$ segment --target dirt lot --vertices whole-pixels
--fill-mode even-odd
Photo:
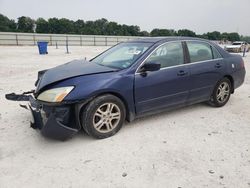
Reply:
[[[0,187],[33,187],[145,187],[165,187],[170,188],[185,187],[208,187],[213,188],[217,187],[244,188],[250,187],[250,76],[247,72],[245,84],[237,90],[225,107],[221,108],[213,108],[203,104],[199,104],[184,108],[140,119],[125,125],[118,134],[110,138],[102,140],[94,140],[81,132],[72,139],[66,142],[53,141],[42,137],[39,133],[28,126],[31,116],[28,111],[18,107],[18,103],[5,100],[4,95],[12,91],[19,92],[34,89],[34,82],[37,76],[37,71],[58,65],[74,59],[80,59],[92,57],[105,49],[104,47],[70,47],[70,54],[65,53],[65,48],[61,47],[57,50],[53,47],[49,47],[49,54],[44,56],[37,55],[37,47],[0,47]],[[245,67],[250,73],[250,52],[245,60]]]

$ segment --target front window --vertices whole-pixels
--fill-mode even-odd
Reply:
[[[152,43],[139,42],[137,43],[130,42],[128,43],[123,43],[119,44],[112,48],[108,50],[102,54],[91,60],[91,62],[93,62],[100,65],[109,67],[113,68],[122,69],[128,68],[130,66],[152,45]]]
[[[184,58],[182,44],[181,42],[169,42],[171,43],[167,43],[161,46],[152,53],[145,63],[158,63],[162,66],[160,67],[162,68],[174,66],[180,65],[184,63]]]

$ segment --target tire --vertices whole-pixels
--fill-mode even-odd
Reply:
[[[95,138],[100,139],[106,138],[112,136],[118,132],[121,128],[125,120],[126,109],[122,101],[117,97],[113,95],[107,94],[108,95],[103,95],[96,98],[89,103],[84,110],[80,113],[80,117],[83,129],[84,129],[87,134]]]
[[[217,83],[215,87],[211,97],[209,101],[208,102],[211,106],[220,107],[224,106],[228,101],[230,97],[232,89],[232,85],[230,80],[227,78],[223,78]]]

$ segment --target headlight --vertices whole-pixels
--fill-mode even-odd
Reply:
[[[70,87],[64,87],[52,89],[47,90],[41,93],[37,98],[39,100],[47,102],[60,102],[71,92],[74,87],[72,86],[68,86]]]

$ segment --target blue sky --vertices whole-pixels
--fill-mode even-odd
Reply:
[[[154,28],[181,29],[185,28],[190,29],[199,34],[210,31],[216,30],[222,32],[238,32],[244,35],[250,35],[250,0],[136,0],[82,0],[0,0],[0,12],[10,18],[15,19],[20,16],[29,16],[33,18],[44,17],[44,18],[57,17],[63,17],[75,20],[79,19],[88,20],[93,20],[101,18],[106,18],[111,21],[115,21],[122,24],[137,25],[143,30],[151,31]]]

